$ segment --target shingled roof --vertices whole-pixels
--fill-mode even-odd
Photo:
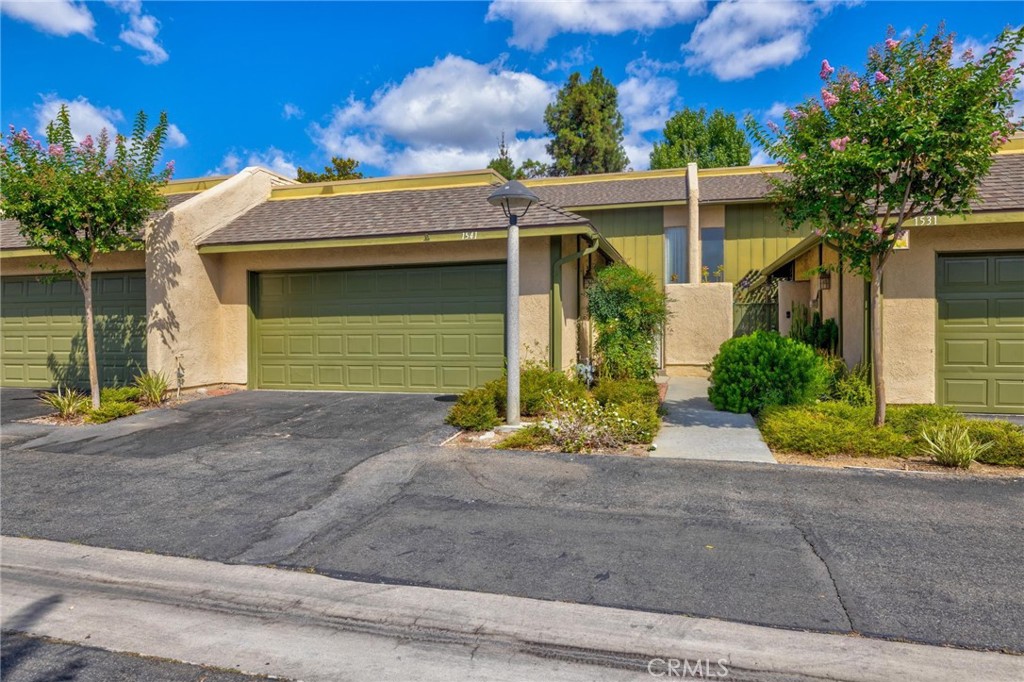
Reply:
[[[553,204],[572,208],[618,204],[663,203],[686,201],[686,177],[682,174],[669,177],[644,177],[640,173],[634,177],[625,177],[615,180],[599,178],[588,181],[577,181],[554,184],[547,184],[542,181],[535,183],[525,183],[541,198]]]
[[[1024,210],[1024,153],[996,154],[992,167],[979,185],[979,199],[972,203],[972,210],[981,211],[1016,210]]]
[[[7,250],[31,248],[19,232],[19,221],[10,219],[4,219],[0,221],[0,250]],[[199,194],[199,192],[173,194],[167,196],[167,208],[170,209]],[[156,218],[160,216],[162,212],[155,212],[151,217]]]
[[[257,206],[225,226],[213,232],[200,242],[200,246],[325,240],[364,237],[379,237],[507,229],[508,221],[501,209],[486,202],[495,186],[479,184],[468,186],[376,191],[295,198],[274,198]],[[519,224],[521,228],[589,225],[585,218],[542,201],[532,207]]]

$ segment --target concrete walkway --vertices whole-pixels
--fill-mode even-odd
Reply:
[[[700,663],[707,677],[726,677],[730,680],[838,680],[871,682],[893,680],[959,681],[970,670],[970,679],[997,680],[1024,679],[1024,657],[857,637],[786,630],[707,619],[471,592],[337,580],[304,572],[236,565],[28,539],[3,537],[2,626],[5,632],[21,632],[100,648],[310,682],[370,679],[409,679],[443,682],[454,679],[527,682],[534,680],[607,681],[677,677],[683,659],[692,668]]]
[[[697,377],[670,377],[665,404],[667,410],[660,433],[655,441],[657,448],[649,454],[654,457],[746,462],[777,463],[772,454],[762,439],[753,418],[748,414],[737,414],[715,410],[707,398],[708,380]]]

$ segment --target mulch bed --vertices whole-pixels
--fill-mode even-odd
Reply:
[[[834,468],[878,469],[891,471],[922,472],[955,477],[981,476],[1019,478],[1024,477],[1024,468],[1008,466],[996,466],[975,462],[966,470],[940,466],[923,457],[900,458],[896,457],[887,458],[845,455],[834,455],[819,457],[803,454],[772,452],[779,463]]]
[[[229,386],[220,386],[213,388],[208,388],[205,392],[193,391],[183,392],[180,397],[170,397],[159,405],[153,405],[139,404],[139,410],[134,414],[139,414],[158,409],[173,409],[185,404],[202,399],[227,395],[245,389]],[[19,420],[21,423],[25,423],[58,426],[93,426],[97,425],[85,421],[85,416],[81,415],[72,419],[62,419],[54,414]],[[173,390],[169,395],[174,396]]]

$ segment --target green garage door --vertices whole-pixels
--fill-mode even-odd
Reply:
[[[2,385],[6,387],[49,387],[59,384],[88,386],[88,376],[82,295],[77,283],[69,279],[31,277],[3,277],[0,281],[2,296],[0,303],[0,337],[2,345]],[[135,373],[146,370],[146,284],[144,271],[94,274],[94,312],[100,379],[105,385],[130,382]]]
[[[938,385],[939,402],[969,412],[982,412],[1024,414],[1024,252],[939,256],[937,267],[938,320],[937,325]]]
[[[254,342],[252,376],[257,388],[374,391],[459,392],[502,375],[504,351],[505,264],[482,265],[263,273],[256,277]]]

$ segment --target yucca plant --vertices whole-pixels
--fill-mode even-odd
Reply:
[[[928,428],[924,428],[921,435],[926,444],[920,451],[942,466],[968,469],[973,461],[980,455],[992,447],[992,442],[979,443],[972,440],[966,424],[951,424],[937,427],[930,434]]]
[[[168,379],[163,373],[155,372],[148,372],[146,373],[137,375],[134,380],[135,386],[141,390],[141,401],[150,405],[159,405],[163,400],[168,388]]]
[[[89,396],[72,388],[58,386],[56,393],[46,393],[39,396],[39,400],[56,411],[60,419],[69,420],[88,410],[90,406]]]

